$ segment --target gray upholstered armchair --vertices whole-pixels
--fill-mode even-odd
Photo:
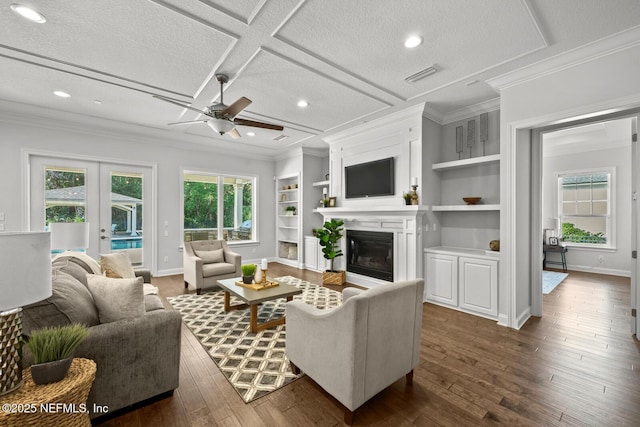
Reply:
[[[225,240],[203,240],[199,241],[184,242],[183,264],[185,288],[192,287],[196,289],[197,294],[201,293],[202,288],[207,287],[217,286],[217,280],[241,276],[241,256],[231,251]]]
[[[424,280],[420,279],[392,283],[367,290],[346,287],[343,292],[343,304],[331,310],[320,310],[297,299],[286,304],[286,354],[290,361],[294,372],[303,371],[325,390],[345,406],[345,423],[352,424],[353,412],[370,398],[405,375],[408,384],[412,383],[413,369],[419,365]]]

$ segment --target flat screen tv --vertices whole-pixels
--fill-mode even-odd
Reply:
[[[365,163],[357,164],[345,167],[345,196],[347,199],[352,198],[359,198],[385,196],[395,195],[394,176],[394,158],[392,157]]]

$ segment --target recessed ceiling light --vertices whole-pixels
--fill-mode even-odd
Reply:
[[[46,23],[46,18],[41,14],[35,10],[26,6],[18,4],[11,4],[10,7],[14,12],[29,20],[33,22],[40,23]]]
[[[301,100],[296,104],[301,108],[305,108],[309,106],[309,103],[305,100]]]
[[[54,90],[53,93],[55,95],[62,98],[68,98],[72,96],[68,93],[61,90]]]
[[[411,36],[406,39],[404,44],[406,48],[414,48],[422,44],[423,39],[419,36],[415,35]]]
[[[102,104],[102,101],[98,99],[95,99],[94,102],[95,104],[100,105]]]
[[[247,132],[246,135],[250,136],[254,136],[257,135],[253,132]]]

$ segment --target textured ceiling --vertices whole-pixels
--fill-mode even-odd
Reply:
[[[8,101],[136,125],[186,142],[221,144],[260,154],[275,154],[295,146],[323,147],[321,136],[420,102],[426,102],[431,115],[443,122],[461,109],[497,98],[497,92],[484,81],[640,25],[640,1],[617,0],[614,7],[600,0],[480,0],[406,0],[400,3],[383,0],[259,0],[249,1],[119,0],[103,1],[69,0],[62,2],[35,0],[27,2],[47,18],[46,24],[34,24],[14,14],[8,6],[16,1],[1,1],[0,6],[0,100]],[[226,105],[243,96],[254,101],[238,117],[284,125],[283,132],[240,126],[241,140],[215,134],[207,125],[167,126],[169,122],[199,119],[198,113],[151,98],[160,94],[202,109],[219,99],[219,86],[214,74],[225,73],[231,77],[223,95]],[[403,79],[433,64],[439,72],[413,84]],[[404,39],[410,34],[420,34],[425,42],[411,51],[403,47]],[[65,100],[51,95],[58,88],[73,95]],[[304,110],[296,105],[301,98],[310,102]]]

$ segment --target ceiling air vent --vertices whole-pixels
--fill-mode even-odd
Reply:
[[[438,70],[436,65],[434,64],[412,75],[405,78],[405,82],[406,81],[410,83],[414,83],[424,78],[437,72]]]
[[[288,138],[288,136],[286,135],[281,135],[279,136],[274,138],[274,141],[281,141]]]

